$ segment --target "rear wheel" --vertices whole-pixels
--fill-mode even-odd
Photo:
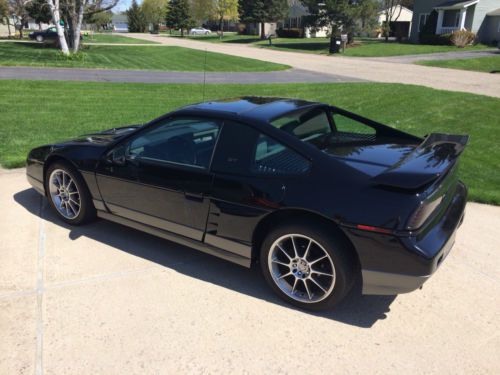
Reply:
[[[314,310],[322,310],[331,308],[341,300],[351,289],[354,279],[354,263],[350,251],[350,244],[342,238],[323,228],[305,224],[293,224],[282,226],[271,232],[263,242],[260,254],[260,260],[262,271],[266,280],[271,287],[281,298],[290,303],[305,309]]]
[[[61,162],[55,162],[48,167],[46,174],[46,190],[51,206],[58,216],[60,218],[66,222],[75,225],[79,225],[89,221],[95,218],[96,212],[92,202],[91,196],[85,183],[79,173],[71,166],[67,163]]]
[[[37,35],[36,38],[37,42],[43,42],[44,39],[42,35]]]

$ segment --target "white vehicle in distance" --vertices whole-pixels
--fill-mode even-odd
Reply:
[[[202,27],[195,27],[197,28],[192,28],[189,33],[191,35],[207,35],[211,34],[211,31]]]

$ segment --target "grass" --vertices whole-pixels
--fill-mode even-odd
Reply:
[[[83,43],[110,43],[131,44],[158,44],[158,42],[150,41],[118,35],[107,33],[93,33],[95,34],[83,35]]]
[[[206,56],[206,71],[217,72],[249,72],[283,70],[290,66],[280,64],[210,52],[201,51],[179,47],[155,46],[104,46],[94,45],[84,47],[81,55],[76,58],[70,59],[63,57],[56,49],[38,44],[24,43],[0,43],[0,65],[7,66],[69,67],[80,68],[125,69],[148,70],[179,71],[204,71]]]
[[[406,43],[400,43],[393,41],[386,42],[378,39],[363,38],[361,39],[356,39],[356,45],[345,49],[344,56],[361,57],[381,57],[421,54],[475,50],[489,48],[485,45],[479,44],[460,49],[454,46],[427,45]],[[262,47],[282,50],[324,54],[328,54],[329,38],[313,38],[309,39],[299,38],[278,38],[273,41],[273,45],[269,46],[267,42],[256,43]]]
[[[454,46],[426,45],[406,43],[400,43],[393,41],[385,42],[384,40],[369,38],[357,38],[354,46],[347,48],[342,55],[357,57],[376,57],[393,56],[461,51],[487,49],[488,46],[481,44],[470,46],[460,49]],[[215,43],[251,43],[259,47],[279,50],[320,54],[328,54],[329,46],[329,38],[274,38],[271,46],[267,40],[260,40],[257,36],[241,35],[233,33],[228,33],[221,40],[216,34],[195,36],[189,36],[186,38]]]
[[[417,63],[419,64],[438,67],[458,69],[492,73],[500,73],[500,55],[496,56],[492,56],[466,59],[440,60],[426,61],[421,61]]]
[[[500,133],[497,128],[500,115],[500,99],[476,95],[436,90],[419,86],[375,83],[338,83],[328,84],[206,85],[205,98],[221,98],[241,95],[290,96],[331,103],[398,128],[420,136],[433,132],[460,134],[470,134],[471,140],[462,158],[461,175],[470,188],[470,196],[473,200],[500,205],[500,164]],[[0,164],[10,168],[24,165],[26,154],[32,147],[120,125],[141,123],[188,103],[201,101],[202,85],[104,83],[82,82],[7,81],[1,81],[0,100]]]

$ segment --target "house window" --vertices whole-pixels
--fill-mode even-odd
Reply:
[[[426,23],[429,16],[429,13],[422,13],[419,15],[419,19],[418,30],[420,32],[422,30]]]

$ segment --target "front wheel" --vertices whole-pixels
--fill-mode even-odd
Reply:
[[[354,279],[354,263],[350,251],[350,244],[343,238],[321,228],[304,223],[303,225],[298,224],[283,226],[271,232],[263,242],[260,254],[260,261],[263,274],[267,282],[271,287],[281,298],[290,303],[305,309],[314,310],[322,310],[331,308],[341,300],[351,289]]]
[[[36,38],[37,42],[41,42],[39,43],[43,42],[44,39],[42,35],[37,35]]]
[[[46,173],[46,189],[50,204],[53,209],[61,220],[74,225],[79,225],[89,221],[95,217],[96,213],[90,193],[83,179],[80,175],[73,167],[66,163],[60,162],[56,162],[49,166]]]

